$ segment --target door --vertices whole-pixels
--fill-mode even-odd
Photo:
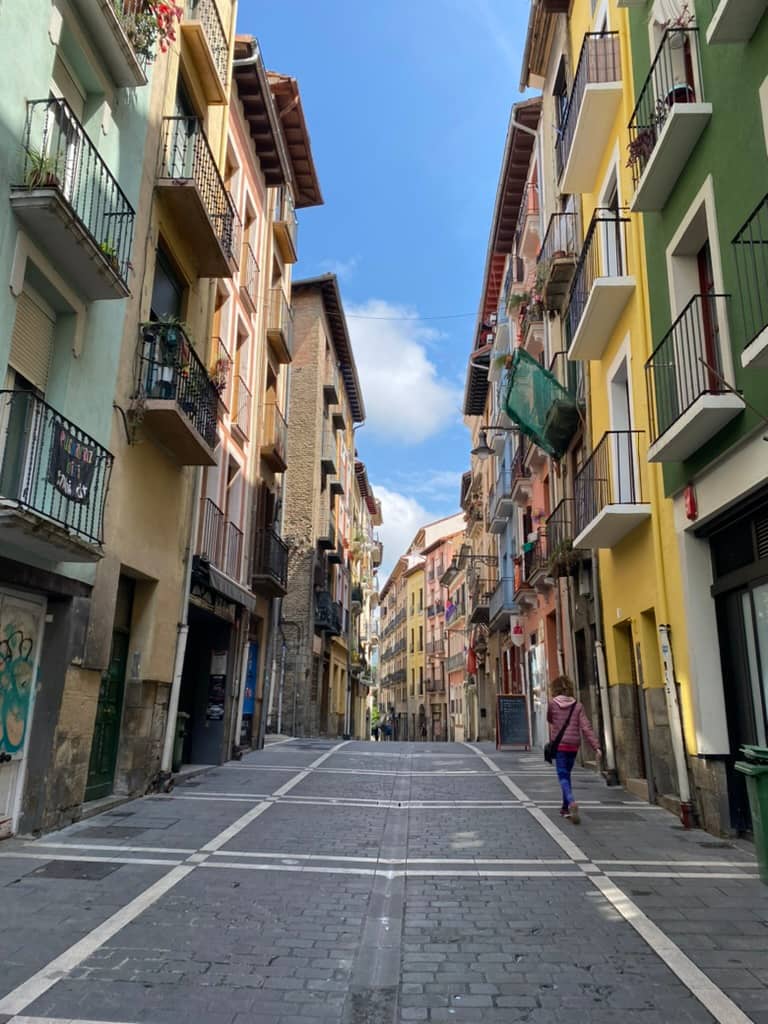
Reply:
[[[725,692],[731,758],[727,763],[728,787],[732,826],[740,832],[752,828],[744,777],[733,769],[734,762],[740,758],[740,747],[745,744],[765,745],[768,740],[768,579],[758,583],[725,593],[717,598],[716,605],[723,676],[726,683]]]
[[[700,380],[700,390],[718,393],[722,390],[718,377],[721,372],[719,328],[716,305],[714,276],[709,243],[707,241],[697,254],[697,267],[700,293],[702,297],[701,310],[702,352],[698,354],[705,360],[707,368],[699,364],[695,369],[695,376]]]
[[[16,830],[24,778],[27,747],[31,724],[40,650],[44,626],[45,600],[18,596],[10,592],[0,592],[0,838],[5,838]]]
[[[112,793],[121,727],[124,688],[128,657],[133,596],[133,581],[121,576],[118,587],[118,594],[109,665],[102,677],[96,714],[85,795],[87,801],[107,796]]]

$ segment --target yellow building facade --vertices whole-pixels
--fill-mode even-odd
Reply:
[[[408,739],[418,740],[426,730],[425,692],[424,690],[425,662],[426,609],[424,598],[426,581],[424,559],[420,556],[406,572],[406,604],[407,612],[406,621],[407,653]]]
[[[567,357],[588,367],[588,431],[592,449],[574,475],[575,513],[574,548],[591,548],[597,551],[615,757],[620,779],[637,793],[676,809],[690,804],[676,682],[680,689],[685,736],[694,737],[680,567],[671,504],[664,496],[660,467],[647,462],[650,429],[644,365],[653,348],[641,216],[628,212],[632,191],[628,126],[634,106],[628,13],[614,1],[596,5],[580,0],[572,6],[568,24],[568,59],[560,66],[575,69],[564,102],[546,106],[556,121],[543,127],[543,138],[555,138],[554,179],[577,223],[582,250],[576,253],[572,285],[562,313]],[[556,68],[554,87],[564,88]]]

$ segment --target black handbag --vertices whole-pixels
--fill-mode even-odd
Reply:
[[[557,753],[559,745],[568,726],[574,710],[578,702],[574,702],[570,709],[566,720],[554,740],[547,742],[544,746],[544,758],[547,763],[553,763]]]

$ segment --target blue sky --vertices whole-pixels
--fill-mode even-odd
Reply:
[[[358,433],[358,451],[384,507],[385,574],[421,523],[457,511],[460,474],[468,465],[468,436],[461,417],[462,388],[475,322],[493,205],[510,104],[520,98],[518,82],[529,0],[294,0],[289,4],[240,0],[237,30],[258,37],[267,67],[298,78],[325,205],[300,214],[298,278],[331,270],[338,273],[369,417]]]

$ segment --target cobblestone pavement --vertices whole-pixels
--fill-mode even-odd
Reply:
[[[125,1024],[403,1024],[420,1021],[525,1022],[540,1024],[564,1020],[640,1024],[706,1022],[768,1024],[768,891],[757,879],[752,847],[683,829],[675,818],[582,771],[575,780],[583,814],[579,827],[560,819],[557,780],[538,754],[498,753],[488,746],[298,741],[271,743],[265,750],[185,781],[170,794],[142,799],[37,840],[0,843],[0,1024],[54,1024],[103,1021]]]

